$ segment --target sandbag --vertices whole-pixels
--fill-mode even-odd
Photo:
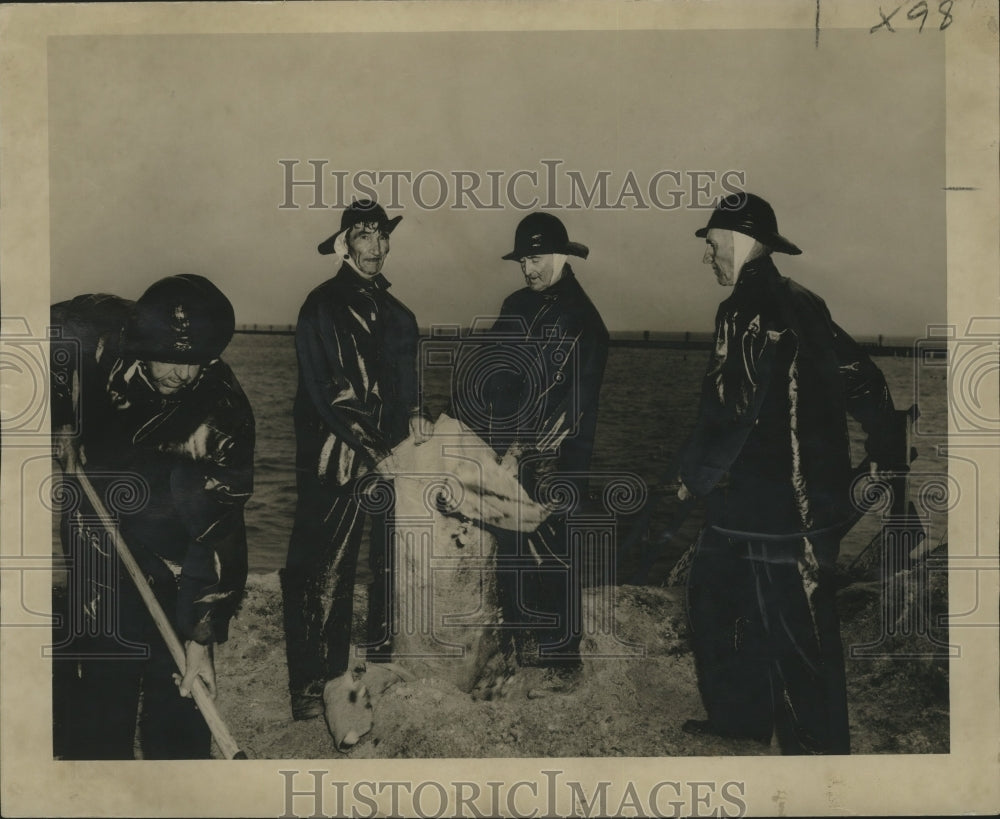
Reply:
[[[495,527],[531,533],[549,513],[525,493],[513,470],[499,464],[495,452],[470,430],[454,419],[443,414],[434,425],[430,439],[419,445],[410,437],[394,450],[392,467],[395,489],[395,515],[390,537],[395,594],[392,610],[392,658],[418,674],[446,680],[467,692],[493,684],[491,677],[503,674],[503,664],[496,661],[499,643],[497,629],[501,622],[496,583],[496,540],[490,530]]]

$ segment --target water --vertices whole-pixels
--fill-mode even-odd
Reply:
[[[699,388],[708,353],[700,351],[613,348],[610,353],[603,385],[592,469],[597,473],[634,473],[653,490],[666,494],[651,525],[654,530],[667,519],[671,506],[670,495],[662,483],[662,473],[694,423]],[[224,355],[245,389],[255,413],[257,424],[255,492],[246,509],[251,572],[274,571],[283,565],[295,508],[294,441],[292,407],[297,375],[292,336],[237,334]],[[874,360],[886,375],[897,409],[911,405],[918,385],[922,429],[947,430],[945,367],[921,369],[915,382],[914,359],[881,357]],[[448,404],[449,372],[441,367],[424,371],[422,384],[425,403],[434,418]],[[879,529],[879,521],[870,514],[844,541],[842,552],[849,554],[863,546]],[[918,442],[920,471],[945,473],[947,465],[926,442]],[[855,424],[850,425],[855,463],[863,456],[863,434]],[[932,539],[938,540],[946,530],[943,512],[932,516]],[[667,568],[683,548],[664,549],[660,566]],[[700,521],[695,514],[680,534],[691,539]],[[914,481],[913,492],[918,492],[921,480]],[[627,532],[627,520],[620,534]]]

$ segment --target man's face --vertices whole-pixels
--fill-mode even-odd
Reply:
[[[194,381],[200,372],[202,366],[198,364],[184,364],[164,362],[150,361],[146,363],[150,379],[155,389],[162,395],[173,395]]]
[[[703,257],[703,263],[711,265],[716,276],[718,283],[723,286],[732,286],[735,282],[734,242],[732,231],[712,228],[706,236],[707,248]]]
[[[348,251],[357,268],[365,275],[373,277],[380,273],[385,259],[390,250],[389,235],[375,223],[360,223],[350,228],[347,239]]]
[[[554,258],[552,254],[523,257],[520,261],[521,269],[528,287],[534,291],[540,291],[546,289],[551,282],[554,274]]]

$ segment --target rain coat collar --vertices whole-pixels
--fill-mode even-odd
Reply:
[[[560,278],[554,283],[544,290],[536,294],[539,296],[551,300],[556,299],[573,289],[577,286],[575,276],[570,265],[566,263],[563,268]]]
[[[380,273],[369,279],[362,276],[351,266],[344,261],[335,279],[340,283],[353,289],[368,292],[372,292],[380,290],[387,290],[391,285],[384,275]]]
[[[780,275],[770,256],[766,254],[746,263],[742,268],[733,289],[732,297],[738,297],[751,292]]]

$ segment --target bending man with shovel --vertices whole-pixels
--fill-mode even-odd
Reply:
[[[229,623],[242,595],[248,570],[243,508],[252,491],[254,424],[253,412],[232,370],[219,358],[234,332],[234,310],[225,295],[205,277],[180,274],[157,281],[135,303],[110,295],[85,295],[52,307],[52,429],[56,455],[63,470],[61,535],[70,566],[62,624],[54,649],[54,754],[77,759],[132,759],[138,713],[143,758],[153,759],[209,758],[213,732],[226,756],[240,755],[211,703],[215,693],[214,644],[227,640]]]

